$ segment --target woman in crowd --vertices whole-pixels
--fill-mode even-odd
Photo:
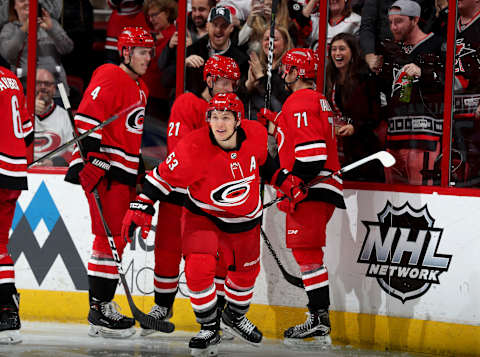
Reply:
[[[369,71],[368,66],[361,56],[357,39],[354,35],[347,33],[340,33],[333,37],[329,50],[326,79],[327,84],[326,94],[335,115],[335,130],[339,147],[340,164],[343,166],[380,150],[380,142],[375,132],[380,122],[380,100],[379,93],[373,73]],[[345,179],[375,181],[383,181],[383,169],[378,163],[373,162],[357,169],[345,175]]]
[[[28,32],[29,4],[29,0],[9,0],[9,21],[2,28],[0,32],[0,55],[4,57],[9,63],[13,71],[17,73],[18,77],[25,77],[27,72]],[[65,71],[61,63],[61,56],[73,51],[73,42],[68,36],[61,26],[56,20],[52,18],[49,12],[43,8],[38,16],[37,51],[38,65],[48,69],[54,73],[58,73],[60,79],[68,89]]]
[[[262,49],[259,57],[253,50],[250,54],[248,77],[245,83],[245,86],[248,94],[244,97],[248,98],[247,109],[247,117],[250,119],[256,119],[256,113],[263,107],[265,107],[265,94],[267,79],[267,64],[270,28],[266,27],[263,32]],[[283,54],[293,47],[292,41],[286,28],[281,26],[276,26],[275,30],[274,51],[271,82],[272,86],[271,107],[270,109],[277,112],[280,111],[283,103],[289,94],[285,88],[281,77],[279,73],[279,68]]]

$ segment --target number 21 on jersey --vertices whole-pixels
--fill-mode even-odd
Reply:
[[[307,113],[305,112],[296,112],[298,113],[294,113],[294,115],[297,121],[297,127],[300,128],[301,128],[303,122],[303,126],[307,127],[308,125],[307,117]]]
[[[168,132],[168,136],[178,136],[180,126],[180,122],[171,122],[167,125],[169,126]]]

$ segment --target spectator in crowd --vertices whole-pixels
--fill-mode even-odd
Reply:
[[[152,59],[145,75],[144,80],[149,89],[149,96],[146,111],[147,115],[150,115],[165,122],[168,120],[169,108],[168,102],[169,94],[169,89],[163,86],[161,80],[163,74],[158,65],[158,58],[169,41],[175,31],[175,27],[174,23],[177,16],[177,3],[173,0],[146,0],[144,6],[144,12],[154,36],[155,44],[155,55]]]
[[[348,33],[340,33],[333,37],[328,54],[328,63],[326,73],[326,96],[333,110],[335,131],[337,137],[340,165],[344,166],[376,152],[380,149],[380,142],[374,131],[380,123],[380,97],[377,80],[369,69],[360,52],[357,38],[353,35]],[[345,179],[362,181],[383,181],[383,166],[375,160],[350,173],[343,174]]]
[[[391,96],[388,102],[386,113],[388,125],[386,143],[388,151],[392,153],[396,159],[396,163],[393,167],[385,169],[386,183],[407,183],[417,185],[429,183],[429,177],[423,173],[433,169],[434,163],[441,150],[441,142],[443,122],[443,99],[444,57],[441,51],[442,43],[442,37],[432,33],[426,34],[420,29],[418,24],[421,12],[420,6],[417,2],[410,0],[398,0],[391,7],[389,13],[390,28],[395,40],[401,45],[389,47],[384,53],[384,61],[382,72],[389,80],[391,84]]]
[[[57,20],[60,18],[62,11],[62,4],[63,0],[38,0],[38,2],[43,8],[47,10],[53,19]],[[4,24],[9,21],[9,1],[1,1],[0,6],[0,27]]]
[[[191,12],[187,24],[188,30],[186,34],[186,47],[206,36],[208,32],[207,30],[208,16],[212,7],[215,7],[216,0],[192,0]],[[169,42],[160,55],[158,62],[158,67],[163,71],[162,82],[163,87],[168,88],[175,88],[176,72],[176,64],[175,60],[176,56],[176,51],[178,43],[178,32],[175,31]]]
[[[272,6],[272,1],[270,0],[263,1],[259,0],[252,0],[251,10],[246,21],[238,35],[238,46],[245,46],[248,42],[248,51],[255,51],[259,56],[262,51],[262,47],[263,37],[265,29],[270,27],[270,23]],[[286,0],[280,0],[275,18],[276,26],[281,26],[288,29],[292,39],[296,44],[297,29],[293,22],[290,19]]]
[[[327,43],[330,43],[332,38],[337,34],[342,32],[357,35],[360,29],[361,17],[352,11],[351,0],[329,0],[329,9],[327,31]],[[309,22],[311,30],[307,31],[306,46],[316,49],[318,45],[319,23],[320,14],[319,10],[320,0],[312,0],[307,2],[298,15],[297,18],[303,17],[304,19],[298,21],[301,23]]]
[[[73,138],[73,129],[71,125],[67,111],[60,106],[56,105],[53,99],[56,89],[56,81],[53,73],[44,68],[38,68],[36,76],[35,109],[35,125],[34,160],[39,158],[56,149]],[[72,146],[50,158],[39,163],[39,165],[46,166],[67,166],[69,160],[72,152]]]
[[[105,62],[108,63],[120,64],[120,57],[117,50],[117,40],[124,27],[136,27],[149,28],[142,10],[144,0],[107,0],[112,12],[108,21],[105,46]]]
[[[229,8],[218,6],[211,9],[207,24],[208,36],[200,39],[188,47],[185,62],[187,69],[186,76],[187,74],[186,89],[200,95],[206,87],[203,81],[203,67],[208,58],[215,54],[219,54],[234,59],[240,67],[241,73],[247,73],[248,69],[248,56],[232,43],[231,36],[234,27],[232,23],[232,18]],[[173,56],[168,63],[175,60]]]
[[[253,50],[250,54],[248,77],[245,83],[245,87],[248,95],[245,96],[248,100],[246,116],[250,119],[256,119],[256,114],[261,108],[265,106],[265,94],[267,82],[267,60],[269,48],[269,41],[270,29],[267,27],[264,31],[262,42],[262,49],[259,57]],[[282,55],[293,47],[292,41],[286,28],[279,26],[275,26],[275,33],[271,85],[271,110],[278,112],[281,108],[289,93],[285,88],[279,71]]]
[[[455,76],[455,87],[454,138],[453,147],[461,152],[467,163],[465,177],[468,185],[480,186],[480,124],[478,120],[480,115],[480,2],[473,0],[458,0],[458,13],[456,41]]]
[[[187,24],[191,39],[193,43],[207,34],[207,28],[208,16],[210,12],[211,8],[216,6],[216,0],[192,0],[192,9]],[[176,40],[178,43],[178,36]],[[173,44],[176,46],[176,43]]]
[[[382,65],[382,58],[380,54],[381,50],[381,44],[384,40],[393,38],[390,30],[388,12],[395,0],[365,0],[362,10],[361,17],[362,21],[359,34],[360,38],[360,46],[365,59],[371,70],[378,73]],[[420,5],[422,9],[421,16],[421,22],[419,19],[419,27],[430,22],[431,17],[435,14],[433,1],[429,0],[416,0]]]
[[[29,0],[9,0],[9,22],[4,25],[0,32],[0,54],[9,62],[12,69],[17,72],[18,77],[26,76],[27,71],[28,31]],[[53,71],[59,72],[59,78],[68,90],[66,78],[66,74],[61,62],[61,55],[67,54],[73,50],[73,43],[66,33],[57,21],[51,17],[49,13],[46,9],[42,9],[42,13],[38,15],[37,52],[37,62],[38,66],[46,67]]]

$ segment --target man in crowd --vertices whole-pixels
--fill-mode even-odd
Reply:
[[[56,89],[56,81],[54,76],[47,68],[38,68],[36,78],[35,117],[35,129],[34,158],[35,160],[56,149],[72,138],[73,129],[71,125],[67,111],[63,108],[56,105],[53,99]],[[39,165],[46,166],[66,166],[71,156],[71,150],[67,147],[63,152],[59,152],[56,156],[39,163]]]
[[[421,10],[417,2],[410,0],[398,0],[391,7],[389,13],[390,28],[394,38],[399,44],[384,53],[385,64],[382,68],[382,73],[391,84],[391,96],[388,100],[386,115],[388,123],[386,143],[387,149],[396,159],[396,165],[385,169],[386,183],[407,183],[417,185],[428,184],[429,177],[423,173],[433,169],[435,160],[441,151],[441,140],[443,128],[443,89],[442,78],[444,78],[444,55],[441,50],[442,46],[442,37],[432,33],[426,34],[418,26]]]
[[[163,201],[176,190],[185,189],[188,195],[182,220],[182,248],[185,259],[185,274],[191,302],[197,321],[201,326],[200,332],[190,340],[189,346],[193,355],[216,355],[220,339],[219,334],[220,316],[217,306],[215,275],[217,264],[229,269],[224,283],[227,305],[221,316],[222,328],[251,344],[259,345],[263,335],[251,321],[245,316],[252,300],[255,281],[260,269],[260,245],[259,232],[262,215],[262,206],[260,194],[260,176],[278,187],[291,199],[293,204],[304,197],[304,193],[289,179],[291,175],[285,170],[280,170],[277,163],[267,154],[267,130],[255,121],[244,120],[244,105],[234,93],[219,93],[210,100],[206,115],[208,126],[194,131],[183,138],[165,160],[148,175],[142,192],[132,204],[123,221],[122,237],[129,238],[137,226],[141,227],[142,236],[146,237],[150,228],[154,201]]]
[[[159,205],[157,228],[155,238],[154,298],[155,304],[150,313],[154,318],[165,319],[171,316],[173,303],[178,290],[179,274],[179,266],[182,256],[181,221],[182,207],[186,197],[182,191],[174,191]],[[168,124],[167,138],[168,152],[172,152],[179,141],[192,131],[208,125],[205,116],[209,100],[218,93],[232,93],[238,85],[240,74],[238,66],[233,59],[218,55],[214,55],[208,59],[204,67],[204,80],[207,86],[200,97],[188,92],[181,95],[174,102]],[[224,302],[224,279],[226,272],[217,271],[216,278],[218,306],[223,310]],[[155,331],[143,328],[142,335],[149,335]]]
[[[74,150],[71,162],[65,180],[82,186],[88,199],[94,239],[88,267],[89,295],[90,308],[88,319],[90,324],[89,335],[117,338],[125,338],[134,334],[135,320],[119,313],[113,300],[119,277],[113,256],[102,221],[101,214],[111,231],[120,259],[126,243],[120,236],[121,220],[136,192],[136,185],[143,170],[143,163],[140,152],[145,107],[148,94],[148,89],[140,77],[145,74],[152,56],[151,50],[154,46],[154,41],[151,35],[141,27],[126,27],[118,38],[118,51],[122,61],[120,65],[106,64],[96,69],[75,116],[75,124],[80,134],[98,125],[114,115],[119,115],[119,119],[90,135],[82,141],[84,162],[81,157],[78,145]],[[101,207],[97,206],[93,192],[98,193]]]
[[[16,76],[4,67],[0,67],[0,105],[2,109],[2,127],[0,145],[0,214],[2,218],[0,226],[0,264],[2,268],[0,272],[0,344],[14,344],[23,341],[19,332],[21,326],[19,312],[19,296],[15,284],[15,278],[14,263],[8,251],[9,232],[14,214],[17,200],[22,190],[27,190],[27,148],[33,140],[33,129],[32,124],[27,115],[22,85]]]
[[[263,108],[258,114],[261,120],[266,120],[278,124],[277,139],[279,146],[280,165],[292,173],[289,178],[296,186],[310,184],[317,180],[322,181],[310,186],[307,196],[296,205],[282,201],[278,208],[286,212],[286,246],[291,249],[294,257],[301,270],[303,283],[308,300],[308,318],[304,323],[291,327],[284,332],[285,342],[291,343],[308,338],[316,338],[320,344],[331,344],[330,331],[329,308],[330,304],[328,272],[324,264],[324,250],[326,243],[326,227],[336,207],[345,208],[343,197],[341,178],[330,174],[340,169],[337,150],[336,137],[334,133],[332,120],[333,114],[326,98],[314,89],[319,64],[318,57],[311,49],[297,48],[289,50],[283,57],[281,69],[286,87],[292,92],[283,105],[279,115]]]

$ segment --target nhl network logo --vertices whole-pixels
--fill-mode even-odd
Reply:
[[[376,278],[382,289],[390,295],[400,300],[404,303],[408,300],[414,299],[421,296],[427,292],[432,284],[440,284],[439,278],[440,274],[448,270],[452,256],[443,254],[437,252],[443,232],[442,228],[434,227],[435,220],[430,214],[426,205],[419,210],[413,209],[407,201],[402,207],[394,207],[388,200],[385,207],[378,215],[378,222],[363,221],[367,231],[357,263],[368,264],[366,276]]]

